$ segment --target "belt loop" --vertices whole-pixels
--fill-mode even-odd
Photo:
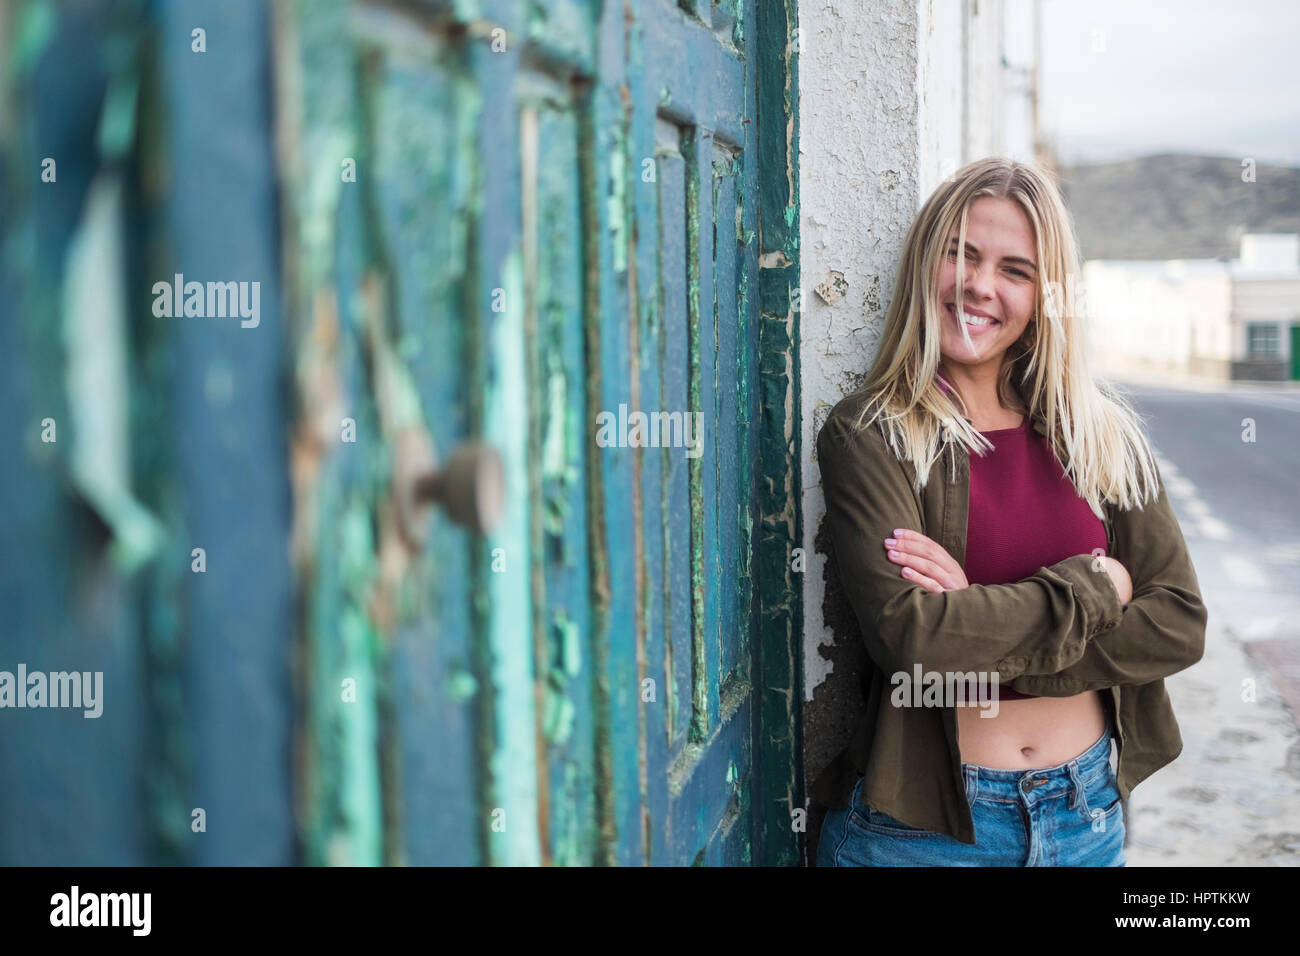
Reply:
[[[1078,764],[1077,760],[1073,760],[1066,764],[1072,784],[1072,797],[1069,805],[1071,809],[1076,809],[1083,803],[1084,795],[1084,788],[1081,777],[1078,770]]]

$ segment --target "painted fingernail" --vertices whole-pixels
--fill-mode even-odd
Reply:
[[[897,557],[899,552],[896,550],[890,550],[889,552],[889,556],[892,557]]]
[[[903,529],[894,529],[893,534],[897,537],[902,537],[903,533]]]
[[[894,547],[898,542],[893,538],[885,538],[885,544],[889,547]]]
[[[911,572],[911,568],[905,567],[901,570],[904,575],[909,575],[910,577]]]

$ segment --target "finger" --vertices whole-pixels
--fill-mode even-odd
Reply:
[[[891,549],[887,553],[890,560],[900,566],[900,574],[907,579],[920,583],[924,581],[930,582],[942,591],[943,570],[932,562],[918,555]]]
[[[933,579],[917,571],[910,567],[904,567],[901,572],[905,578],[918,584],[928,591],[934,593],[942,593],[944,590],[943,586]]]
[[[887,547],[910,553],[922,555],[933,560],[940,560],[948,554],[937,542],[918,532],[907,529],[895,529],[893,538],[885,539]]]
[[[884,539],[886,549],[918,556],[928,561],[927,565],[915,565],[918,570],[943,583],[949,588],[957,586],[957,580],[964,578],[964,573],[960,565],[946,549],[928,537],[907,529],[895,529],[895,533],[904,536]]]
[[[917,554],[891,549],[888,553],[889,559],[937,582],[948,582],[952,570],[947,567]]]
[[[894,537],[899,540],[911,544],[915,547],[923,547],[926,545],[931,545],[937,547],[937,542],[918,531],[904,528],[894,529]]]

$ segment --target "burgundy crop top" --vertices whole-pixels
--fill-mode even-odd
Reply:
[[[971,451],[965,575],[969,584],[993,585],[1017,582],[1034,574],[1040,567],[1049,566],[1074,555],[1091,553],[1098,548],[1103,555],[1107,546],[1106,527],[1077,492],[1055,456],[1046,436],[1037,434],[1027,415],[1018,427],[981,432],[996,447],[982,455]],[[1021,694],[1006,684],[998,683],[998,700],[1027,699],[1036,696]]]

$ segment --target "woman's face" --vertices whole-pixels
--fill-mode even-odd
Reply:
[[[970,206],[966,237],[963,305],[968,317],[983,323],[985,315],[994,321],[981,325],[967,324],[973,350],[964,343],[955,308],[957,301],[957,226],[953,227],[940,267],[939,293],[942,321],[940,348],[944,362],[951,365],[980,366],[990,363],[999,368],[1004,352],[1021,336],[1034,311],[1037,286],[1035,243],[1031,223],[1017,204],[1010,199],[979,197]]]

